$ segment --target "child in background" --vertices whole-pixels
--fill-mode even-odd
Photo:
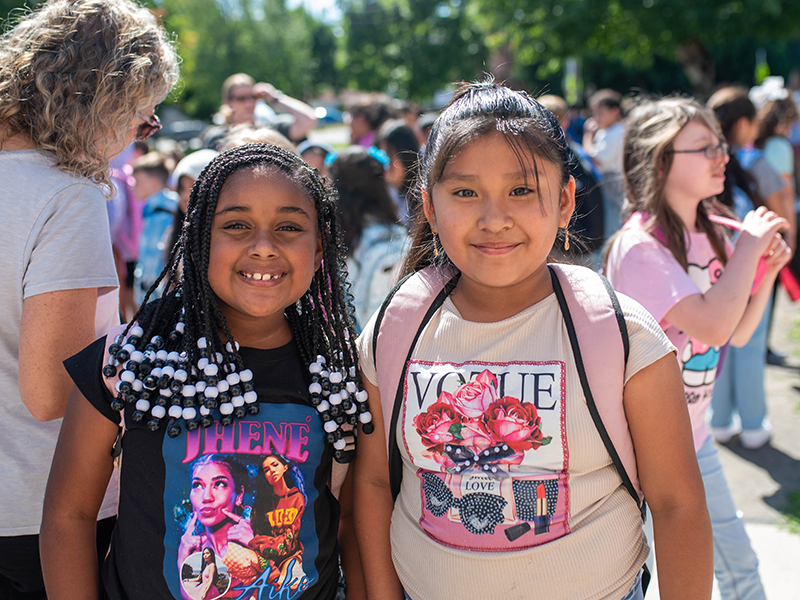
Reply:
[[[624,197],[622,149],[626,126],[623,120],[622,105],[622,97],[620,93],[609,89],[602,89],[593,94],[589,101],[592,116],[584,125],[583,145],[589,155],[598,167],[602,175],[601,189],[603,193],[604,239],[607,239],[622,226],[621,213]]]
[[[719,443],[728,443],[737,433],[743,448],[756,449],[766,444],[770,440],[772,428],[768,417],[764,382],[769,325],[774,306],[774,301],[768,304],[757,329],[746,345],[740,348],[729,347],[724,365],[717,375],[711,407],[712,411],[711,420],[712,434]],[[755,116],[756,135],[753,167],[762,160],[779,174],[784,183],[784,191],[794,196],[794,158],[791,144],[785,137],[796,117],[796,110],[791,99],[768,101]],[[735,190],[738,201],[732,206],[738,218],[743,219],[745,214],[760,203],[757,193],[752,194],[757,202],[750,204],[740,190]],[[720,110],[724,115],[725,105],[720,103]],[[745,181],[744,190],[748,189]],[[775,180],[771,173],[770,179]]]
[[[172,249],[179,240],[190,197],[192,187],[202,171],[219,153],[215,150],[209,149],[200,149],[188,155],[179,162],[172,174],[172,181],[179,199],[178,208],[175,214],[171,239],[165,250],[165,261],[167,260]]]
[[[356,317],[356,327],[359,332],[368,319],[379,306],[396,281],[408,237],[406,229],[397,224],[396,208],[390,197],[385,178],[384,166],[375,156],[359,146],[351,146],[338,154],[330,166],[330,176],[338,192],[337,207],[343,227],[345,246],[347,250],[347,265]]]
[[[721,228],[710,217],[724,211],[713,199],[723,191],[728,154],[720,128],[712,112],[689,98],[666,98],[658,101],[644,100],[629,113],[625,150],[627,197],[632,215],[620,233],[612,240],[606,263],[608,277],[615,289],[639,301],[658,320],[679,351],[679,360],[693,428],[694,445],[703,479],[714,535],[714,568],[723,600],[764,600],[756,558],[729,491],[712,438],[705,423],[705,414],[711,400],[721,347],[729,342],[737,347],[746,343],[756,328],[769,298],[772,284],[792,253],[777,232],[787,227],[787,221],[762,206],[746,216],[734,251]],[[762,255],[768,267],[757,291],[751,296],[757,266]],[[660,573],[661,569],[661,545],[656,541]]]
[[[370,418],[356,368],[355,337],[344,289],[343,254],[332,190],[295,155],[272,146],[252,144],[222,153],[204,170],[192,191],[183,234],[166,267],[144,298],[146,302],[164,279],[170,283],[161,299],[143,306],[128,327],[122,326],[67,361],[66,367],[81,392],[72,396],[65,417],[46,498],[41,546],[49,599],[97,598],[93,519],[114,462],[111,450],[123,423],[119,519],[102,575],[110,599],[189,598],[206,549],[215,550],[219,598],[232,599],[291,598],[329,600],[337,588],[339,505],[334,496],[341,480],[332,466],[352,459],[352,425],[361,422],[368,433]],[[267,508],[259,480],[275,481],[268,491],[272,495],[291,462],[292,485],[303,490],[303,509]],[[282,546],[295,550],[289,560],[280,559]],[[265,540],[264,520],[278,530]]]
[[[151,152],[139,158],[133,163],[134,193],[137,199],[144,202],[141,233],[139,241],[139,253],[134,275],[134,299],[137,306],[141,304],[146,294],[164,268],[169,253],[176,213],[178,209],[178,195],[167,187],[169,175],[166,158],[158,152]],[[160,290],[155,296],[160,296]]]
[[[297,152],[306,163],[310,166],[317,169],[322,175],[327,177],[329,175],[326,160],[332,151],[331,147],[326,144],[307,140],[297,145]]]
[[[379,130],[375,140],[375,145],[387,154],[389,161],[385,175],[393,201],[397,208],[398,219],[405,227],[410,228],[414,207],[410,205],[411,197],[409,193],[415,179],[420,147],[418,140],[413,128],[402,119],[393,119],[383,124]]]
[[[569,150],[559,120],[526,94],[487,82],[463,85],[433,127],[421,169],[421,200],[412,248],[404,269],[408,273],[457,273],[454,287],[420,330],[414,348],[390,348],[408,358],[396,429],[360,439],[355,469],[356,528],[369,593],[385,598],[457,598],[642,599],[641,570],[648,552],[637,501],[626,491],[587,406],[548,260],[557,238],[564,245],[574,206],[575,184],[567,169]],[[630,354],[625,368],[620,341],[618,399],[633,441],[641,484],[653,514],[662,565],[661,598],[704,599],[710,598],[712,550],[709,524],[673,347],[651,316],[634,301],[618,296],[629,334]],[[358,340],[362,369],[372,414],[379,425],[395,397],[378,384],[388,375],[373,363],[374,316]],[[402,461],[402,479],[395,505],[390,492],[386,440],[395,441]],[[600,284],[599,276],[581,266],[572,269]],[[547,515],[546,525],[529,527]],[[604,299],[585,297],[584,305]]]

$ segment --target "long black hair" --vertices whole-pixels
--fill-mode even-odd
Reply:
[[[166,350],[181,353],[186,364],[195,366],[200,358],[209,358],[227,372],[241,371],[244,366],[208,278],[211,231],[220,191],[230,176],[239,171],[250,169],[275,169],[300,186],[314,203],[317,213],[317,231],[321,241],[323,257],[309,288],[297,302],[284,310],[305,366],[311,365],[320,354],[327,359],[327,370],[345,373],[361,387],[355,343],[356,335],[353,325],[352,303],[346,278],[342,232],[336,216],[335,191],[296,155],[275,146],[264,144],[248,144],[223,152],[205,167],[192,190],[186,216],[178,242],[171,251],[166,267],[145,296],[142,306],[126,329],[126,335],[136,321],[144,329],[139,346],[160,335]],[[146,304],[163,280],[168,281],[167,290],[160,301]],[[334,414],[337,423],[356,425],[359,416]],[[179,320],[186,324],[182,336],[172,329]],[[337,460],[346,461],[346,453],[340,449],[336,454]],[[245,414],[245,407],[238,407],[235,416],[241,419]],[[254,413],[260,410],[257,403],[246,408]],[[197,345],[205,337],[205,348]],[[336,441],[329,432],[328,443]]]

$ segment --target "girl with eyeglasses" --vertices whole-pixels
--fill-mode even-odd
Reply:
[[[0,239],[0,276],[4,282],[0,302],[0,378],[4,392],[0,401],[0,477],[4,481],[0,495],[0,589],[27,591],[26,598],[45,598],[39,556],[38,539],[45,488],[64,409],[74,386],[61,363],[118,320],[118,280],[113,257],[105,199],[112,194],[108,162],[137,136],[144,137],[155,131],[154,107],[166,96],[178,78],[177,54],[151,12],[127,0],[52,0],[27,13],[0,38],[0,208],[4,216],[4,231]],[[116,485],[111,483],[98,515],[98,551],[105,555],[116,509]]]
[[[621,231],[611,240],[606,259],[606,273],[614,288],[640,302],[657,320],[677,349],[693,432],[694,444],[706,492],[706,500],[713,528],[715,572],[723,599],[764,599],[757,562],[730,493],[704,417],[712,397],[717,370],[726,344],[741,346],[751,337],[769,300],[771,287],[780,269],[786,264],[792,254],[778,232],[789,227],[786,220],[762,207],[748,213],[741,224],[733,220],[727,224],[741,230],[734,249],[719,221],[726,212],[714,198],[723,191],[728,156],[719,125],[712,112],[692,99],[675,97],[641,101],[630,113],[624,149],[624,171],[629,219]],[[761,280],[756,289],[757,272]]]

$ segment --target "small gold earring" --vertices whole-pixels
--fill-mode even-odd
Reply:
[[[567,229],[565,228],[564,250],[565,251],[569,251],[570,246],[569,241],[569,233]]]
[[[438,245],[438,238],[436,233],[434,231],[433,236],[433,246],[434,258],[438,258],[439,254]]]

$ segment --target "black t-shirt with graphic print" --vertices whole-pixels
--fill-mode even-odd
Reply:
[[[251,370],[262,411],[226,427],[216,424],[170,438],[163,427],[154,432],[132,419],[133,406],[126,406],[120,478],[119,519],[112,538],[111,549],[102,570],[107,596],[114,600],[193,599],[197,598],[313,600],[334,598],[337,582],[339,505],[327,486],[332,466],[332,449],[325,443],[323,425],[307,394],[309,379],[294,341],[282,347],[268,350],[241,348],[240,353],[246,367]],[[102,338],[63,363],[74,381],[89,402],[110,421],[120,423],[119,413],[110,408],[111,397],[101,375],[106,338]],[[259,494],[265,495],[258,504],[273,495],[269,522],[300,521],[298,552],[266,551],[247,545],[252,508]],[[301,510],[285,511],[267,474],[267,464],[278,464],[271,456],[279,458],[290,495],[304,494]],[[255,525],[251,525],[252,536],[268,536]],[[209,559],[215,563],[216,571],[207,568]],[[206,591],[209,578],[214,588]],[[272,545],[282,548],[280,539]]]

